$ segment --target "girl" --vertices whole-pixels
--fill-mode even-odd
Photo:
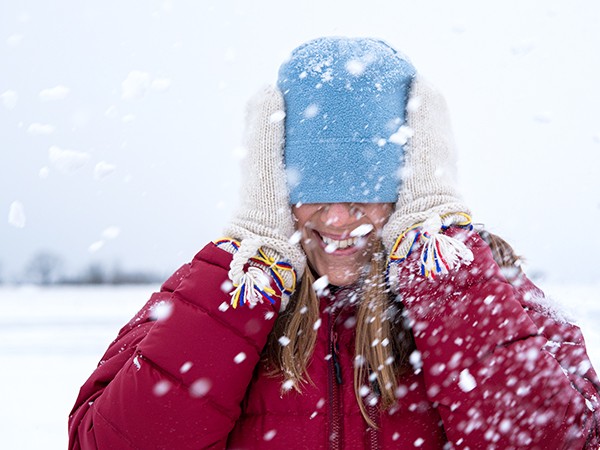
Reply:
[[[371,39],[321,38],[298,47],[280,69],[277,87],[266,88],[250,103],[247,116],[245,177],[240,210],[225,231],[227,237],[209,244],[189,263],[178,270],[120,332],[81,391],[69,420],[70,449],[163,448],[302,449],[455,448],[599,448],[598,408],[600,383],[588,359],[580,331],[542,306],[543,293],[523,275],[511,285],[495,261],[489,246],[471,226],[470,212],[456,192],[454,181],[454,148],[445,102],[404,57],[383,42]]]

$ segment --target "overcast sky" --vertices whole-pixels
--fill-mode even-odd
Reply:
[[[241,135],[245,102],[261,85],[275,81],[278,66],[296,45],[322,35],[372,36],[382,38],[409,56],[417,69],[441,89],[449,101],[459,153],[459,173],[463,195],[473,211],[473,218],[509,240],[527,259],[529,272],[544,273],[549,281],[595,282],[599,276],[600,166],[600,3],[596,1],[447,1],[150,1],[146,0],[38,1],[2,1],[0,10],[0,278],[16,279],[35,253],[44,250],[63,255],[66,272],[75,273],[93,260],[127,269],[147,269],[167,274],[186,262],[208,241],[219,237],[237,202]]]

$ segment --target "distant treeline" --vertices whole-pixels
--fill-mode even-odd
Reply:
[[[45,285],[112,285],[135,284],[153,284],[163,282],[165,277],[153,272],[138,270],[134,271],[122,269],[118,264],[108,267],[104,264],[97,262],[91,263],[74,275],[68,275],[64,273],[64,262],[62,257],[52,252],[39,252],[32,258],[23,271],[22,275],[10,280],[0,276],[0,283],[21,283]]]

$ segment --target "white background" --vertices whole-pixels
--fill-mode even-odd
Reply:
[[[23,229],[0,220],[0,278],[16,280],[37,250],[48,250],[64,256],[66,273],[75,273],[92,261],[157,271],[166,275],[193,256],[206,242],[219,237],[236,204],[240,176],[239,157],[245,102],[262,84],[275,82],[278,66],[296,45],[321,35],[379,36],[409,56],[417,68],[444,92],[450,105],[458,147],[461,188],[476,220],[508,239],[528,259],[529,274],[560,282],[594,282],[600,273],[596,263],[600,242],[595,229],[600,218],[600,26],[600,3],[593,1],[406,1],[203,1],[111,0],[100,2],[31,0],[3,2],[0,8],[0,196],[0,217],[8,217],[12,202],[23,204],[26,221]],[[87,164],[65,174],[48,158],[51,146],[87,154]],[[121,231],[117,238],[104,232],[111,226]],[[66,97],[52,89],[58,86],[69,88]],[[132,77],[137,90],[121,84]],[[108,164],[114,169],[110,173],[100,170]]]
[[[138,287],[96,287],[72,288],[0,287],[0,447],[4,449],[35,450],[58,450],[67,448],[67,419],[80,387],[91,374],[106,349],[118,332],[145,303],[155,286]],[[548,285],[543,287],[552,298],[552,302],[577,321],[585,336],[588,353],[595,368],[600,368],[600,286]]]
[[[373,36],[382,38],[408,55],[418,69],[444,92],[450,105],[459,152],[460,186],[476,220],[509,240],[527,259],[529,273],[537,276],[548,293],[562,301],[581,324],[596,368],[600,363],[598,257],[600,247],[597,227],[600,217],[600,26],[600,3],[593,1],[444,1],[184,1],[108,0],[102,1],[5,1],[0,4],[0,277],[6,281],[17,280],[33,254],[42,249],[64,256],[67,270],[74,274],[91,261],[171,273],[208,241],[219,237],[237,202],[241,134],[245,101],[262,84],[274,82],[278,67],[290,50],[304,41],[323,35]],[[80,387],[119,328],[145,301],[153,287],[111,289],[47,289],[7,287],[0,289],[0,420],[2,448],[66,448],[66,417]],[[86,165],[63,173],[48,157],[51,146],[87,154]],[[24,227],[15,227],[15,218],[8,220],[11,204],[16,201],[24,206]],[[121,83],[138,73],[139,92]],[[115,226],[121,233],[105,233]]]

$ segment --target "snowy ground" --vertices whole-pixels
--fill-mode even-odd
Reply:
[[[155,286],[137,286],[133,287],[70,288],[0,287],[0,421],[2,432],[2,449],[65,449],[67,444],[66,420],[80,386],[91,372],[107,346],[122,325],[143,305]],[[600,284],[589,286],[543,286],[548,294],[565,306],[583,329],[589,353],[595,367],[600,370]]]

